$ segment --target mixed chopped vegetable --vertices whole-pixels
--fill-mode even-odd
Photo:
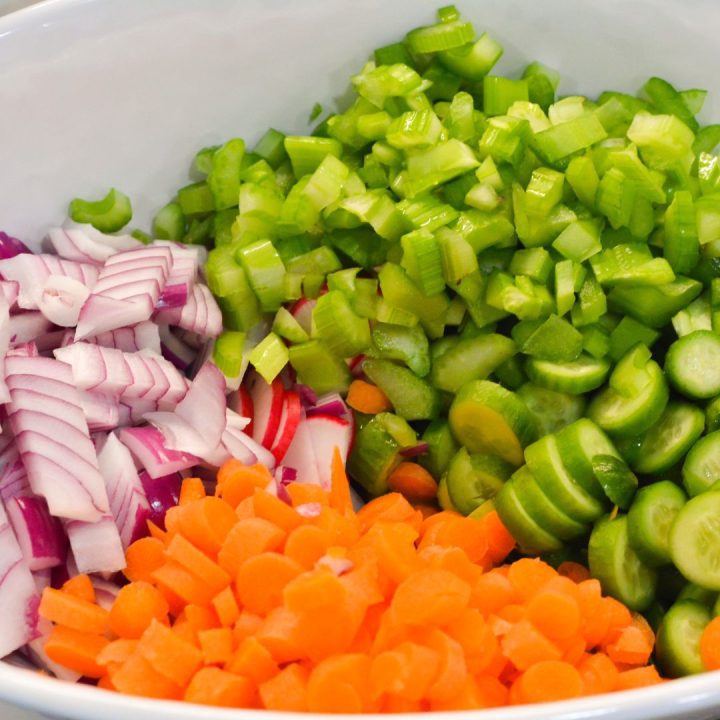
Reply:
[[[503,48],[447,5],[434,24],[412,30],[403,41],[379,48],[352,81],[356,95],[350,106],[323,119],[310,136],[268,130],[250,151],[239,137],[196,153],[192,177],[155,216],[151,231],[120,234],[133,217],[129,198],[114,188],[100,201],[73,200],[70,225],[47,233],[53,253],[33,254],[18,240],[0,233],[0,323],[2,428],[0,498],[0,595],[0,656],[24,647],[37,663],[68,679],[90,678],[111,691],[211,704],[320,712],[446,710],[554,700],[651,684],[720,667],[720,160],[720,126],[698,122],[706,92],[651,77],[636,96],[608,90],[596,98],[557,95],[559,73],[535,61],[517,79],[491,74]]]

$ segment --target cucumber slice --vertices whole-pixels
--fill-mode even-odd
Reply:
[[[586,406],[586,401],[582,396],[578,396],[547,389],[531,383],[525,383],[516,391],[521,400],[523,400],[535,419],[541,436],[554,433],[582,417]]]
[[[677,602],[667,611],[657,634],[656,651],[657,657],[664,674],[674,677],[678,677],[705,672],[700,652],[700,642],[703,631],[711,619],[710,611],[700,603],[688,600]]]
[[[447,478],[447,474],[443,474],[438,484],[437,500],[441,509],[447,511],[457,512],[457,510],[453,504],[448,491]]]
[[[601,455],[593,456],[592,465],[594,473],[605,494],[612,503],[623,509],[627,509],[632,501],[638,486],[637,478],[623,460],[613,455]]]
[[[715,431],[699,439],[688,453],[682,468],[683,483],[689,496],[693,497],[709,489],[720,481],[720,431]]]
[[[645,564],[651,567],[657,567],[672,562],[669,546],[670,529],[677,515],[688,500],[685,494],[676,484],[666,480],[643,487],[637,493],[628,513],[628,537],[632,547]]]
[[[481,519],[490,513],[496,511],[494,499],[489,499],[484,502],[476,508],[474,511],[467,516],[477,520]]]
[[[657,423],[650,428],[640,440],[636,459],[631,465],[638,473],[653,474],[664,472],[680,461],[693,445],[703,432],[705,420],[704,412],[690,403],[670,402]]]
[[[709,433],[714,431],[720,429],[720,396],[719,396],[712,399],[705,407],[705,415],[706,431]]]
[[[440,478],[446,471],[451,460],[457,452],[459,447],[453,436],[447,421],[442,419],[436,419],[429,424],[421,438],[428,446],[428,451],[419,457],[418,462],[436,478]]]
[[[576,361],[564,363],[558,363],[530,358],[526,361],[525,369],[528,376],[533,383],[548,389],[575,395],[580,395],[591,391],[601,386],[605,380],[610,369],[610,362],[603,358],[597,359],[587,355],[581,355]]]
[[[560,455],[570,476],[590,495],[598,500],[604,500],[606,496],[602,487],[596,479],[593,468],[593,458],[598,455],[607,455],[620,457],[619,452],[603,430],[590,420],[586,418],[582,418],[560,431],[557,435],[557,444]]]
[[[719,597],[717,592],[708,590],[692,583],[687,583],[680,592],[677,597],[676,602],[687,601],[694,601],[712,610],[717,602]]]
[[[688,501],[676,516],[670,531],[669,542],[670,554],[675,565],[688,580],[700,586],[711,590],[720,591],[720,492],[706,492]]]
[[[552,503],[567,516],[580,523],[592,522],[601,516],[606,509],[603,503],[586,492],[568,471],[560,455],[556,437],[551,435],[543,438],[526,448],[525,454],[527,465],[534,475],[539,486]]]
[[[525,553],[532,554],[557,551],[563,547],[563,543],[556,537],[539,526],[526,511],[519,499],[512,483],[508,482],[501,489],[494,501],[496,509],[501,520],[516,540],[519,546]]]
[[[600,580],[604,591],[622,602],[631,609],[640,612],[648,608],[654,599],[657,577],[655,570],[645,566],[629,544],[628,537],[627,516],[619,516],[614,519],[604,518],[597,523],[592,532],[588,546],[588,554],[589,568],[592,576]]]
[[[474,381],[461,388],[450,407],[449,422],[456,439],[472,453],[491,454],[497,455],[517,467],[523,463],[523,448],[536,437],[537,431],[533,416],[516,394],[495,383],[487,381]]]
[[[470,514],[485,501],[494,497],[506,481],[512,474],[514,467],[497,456],[487,455],[470,455],[465,448],[461,448],[453,458],[449,465],[446,478],[449,497],[456,510],[465,515]]]
[[[672,385],[685,396],[696,399],[709,399],[720,393],[720,336],[709,330],[697,330],[676,340],[668,350],[665,361],[665,370]]]
[[[542,528],[561,540],[567,541],[585,534],[588,528],[570,517],[556,507],[539,486],[530,469],[525,465],[518,469],[508,481],[514,484],[516,493],[528,515]]]

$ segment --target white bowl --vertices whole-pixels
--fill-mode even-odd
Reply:
[[[153,209],[166,202],[173,190],[185,181],[196,148],[238,135],[254,142],[268,125],[300,133],[307,129],[307,118],[316,100],[327,106],[346,93],[348,79],[375,47],[395,40],[413,25],[430,22],[439,0],[117,0],[52,0],[0,19],[0,228],[36,243],[47,225],[62,222],[70,197],[99,195],[113,184],[133,196],[138,223],[146,223]],[[704,117],[712,118],[720,96],[717,33],[720,22],[720,3],[706,0],[456,0],[478,29],[489,29],[507,48],[499,70],[514,72],[537,58],[562,71],[561,92],[591,94],[607,88],[634,92],[650,74],[665,76],[681,87],[705,87],[712,92]],[[65,684],[0,662],[0,699],[56,717],[72,719],[122,718],[176,720],[258,720],[257,711],[229,711],[123,697],[88,687]],[[543,706],[512,708],[468,714],[483,720],[539,720],[707,718],[720,716],[720,675],[716,673],[673,682],[654,688]],[[279,713],[263,713],[267,720],[285,717]]]

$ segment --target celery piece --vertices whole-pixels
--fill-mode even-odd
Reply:
[[[665,233],[663,247],[663,254],[674,270],[679,273],[685,273],[691,271],[699,261],[700,242],[699,244],[695,207],[691,193],[686,191],[676,191],[671,202],[666,211],[664,221]]]
[[[538,282],[543,283],[547,282],[553,269],[554,263],[548,251],[543,248],[531,248],[527,249],[518,249],[513,255],[509,268],[509,272],[514,275],[525,275]]]
[[[476,178],[473,172],[467,172],[454,180],[443,185],[442,190],[444,198],[455,210],[460,211],[466,208],[465,199],[467,193],[476,183]]]
[[[418,54],[432,53],[461,47],[472,41],[475,35],[472,23],[459,19],[449,22],[441,22],[435,25],[416,28],[407,34],[407,41],[412,52]]]
[[[655,110],[661,114],[671,114],[677,117],[694,132],[700,128],[694,114],[688,107],[683,97],[668,81],[658,77],[651,77],[641,89],[641,96],[649,101]]]
[[[401,264],[412,279],[426,296],[441,292],[445,286],[442,270],[442,257],[438,242],[433,234],[425,229],[413,231],[403,236],[401,242],[403,253]]]
[[[283,197],[276,189],[252,182],[245,182],[240,185],[238,197],[238,214],[246,216],[250,216],[273,221],[279,217],[283,204]]]
[[[430,361],[428,338],[419,326],[407,327],[377,322],[372,330],[373,351],[376,351],[379,357],[402,362],[419,377],[425,377],[430,370]]]
[[[110,233],[120,230],[132,220],[132,209],[129,197],[112,187],[103,199],[95,201],[90,201],[77,198],[73,199],[69,206],[69,217],[77,223],[88,223],[101,232]]]
[[[720,124],[713,124],[701,128],[697,131],[694,143],[692,149],[694,154],[697,155],[703,152],[710,153],[715,151],[720,142]]]
[[[389,145],[402,150],[413,148],[426,147],[437,143],[442,131],[442,124],[436,114],[432,110],[408,111],[393,120],[387,128],[386,140]]]
[[[388,175],[383,165],[375,158],[371,155],[365,155],[362,168],[357,169],[358,174],[370,189],[383,188],[387,188],[389,183]]]
[[[488,156],[482,162],[475,172],[475,176],[478,182],[488,184],[493,187],[496,191],[500,191],[504,189],[505,185],[502,178],[492,157]]]
[[[471,147],[456,139],[450,139],[425,150],[419,150],[408,157],[407,162],[407,169],[411,187],[410,197],[431,189],[480,165]]]
[[[320,217],[320,213],[310,196],[306,195],[304,191],[311,179],[311,175],[305,175],[293,186],[285,199],[276,225],[278,234],[285,237],[305,233],[315,226]]]
[[[596,359],[600,359],[608,355],[609,349],[609,335],[599,324],[588,326],[584,328],[582,333],[583,339],[583,351],[590,355]]]
[[[512,335],[520,351],[524,354],[542,360],[546,360],[554,362],[572,362],[578,358],[583,348],[583,335],[567,321],[551,313],[545,320],[534,322],[524,338],[517,330],[524,324],[521,323],[513,329]]]
[[[560,79],[559,73],[544,65],[538,62],[532,62],[527,66],[523,72],[522,77],[528,84],[528,94],[531,102],[538,104],[545,112],[555,99],[555,95]]]
[[[306,136],[285,136],[284,141],[284,148],[291,161],[293,172],[297,180],[314,172],[327,155],[332,155],[339,158],[342,151],[342,146],[338,141],[332,138],[326,138]]]
[[[214,243],[216,247],[228,245],[232,243],[232,228],[237,216],[237,212],[235,208],[230,208],[217,212],[213,216],[213,222],[212,235],[214,239]]]
[[[446,282],[454,284],[459,282],[465,277],[478,269],[477,256],[471,244],[460,234],[447,228],[440,228],[435,235],[440,251],[443,276]]]
[[[301,255],[298,255],[286,261],[286,267],[288,272],[299,273],[315,273],[323,275],[340,270],[343,265],[330,247],[322,246]]]
[[[303,196],[309,199],[314,209],[321,210],[335,202],[340,198],[345,183],[349,178],[350,170],[343,162],[333,155],[326,155],[310,176],[303,190]]]
[[[699,330],[713,330],[713,317],[716,315],[711,306],[710,293],[704,293],[679,312],[672,319],[672,325],[678,337],[682,337]]]
[[[429,100],[434,102],[439,100],[444,101],[451,101],[454,97],[459,92],[462,82],[461,78],[454,73],[446,69],[443,65],[437,58],[433,58],[423,74],[423,80],[433,84],[424,92]]]
[[[392,122],[392,117],[385,111],[379,111],[374,113],[370,113],[360,116],[357,121],[357,129],[358,133],[369,140],[379,140],[385,137],[387,131]]]
[[[225,330],[242,331],[250,331],[261,321],[261,315],[257,299],[246,280],[245,285],[236,292],[223,297],[215,297],[222,312],[223,320],[223,326]]]
[[[378,290],[379,284],[377,280],[368,278],[360,278],[356,280],[354,294],[349,298],[351,306],[354,312],[361,317],[372,319],[376,319],[380,298],[378,295]]]
[[[314,334],[321,339],[331,352],[340,357],[346,358],[353,357],[363,352],[371,344],[371,338],[369,326],[367,319],[359,317],[352,309],[347,298],[341,291],[330,291],[318,298],[312,314],[314,330]]]
[[[451,300],[446,317],[446,324],[449,326],[460,326],[466,318],[467,308],[465,301],[461,297],[456,297]]]
[[[587,111],[585,106],[587,98],[583,96],[567,96],[552,104],[548,109],[547,114],[551,125],[557,125],[574,120],[585,115]]]
[[[309,342],[293,345],[288,350],[290,363],[297,373],[298,382],[308,385],[318,394],[323,394],[333,392],[346,392],[352,377],[345,361],[329,351],[323,342],[316,340],[310,340]]]
[[[284,145],[285,135],[280,131],[270,128],[265,133],[258,142],[254,148],[253,152],[265,160],[273,169],[277,169],[287,157],[287,154]]]
[[[580,263],[590,258],[602,250],[600,238],[600,226],[596,220],[578,220],[569,224],[552,243],[552,247],[565,258]]]
[[[323,288],[325,281],[325,277],[323,274],[315,273],[307,273],[302,276],[302,291],[301,295],[307,298],[317,298],[320,294]]]
[[[205,147],[199,150],[196,154],[193,161],[193,167],[200,175],[207,176],[211,169],[212,165],[212,157],[219,148],[219,145]]]
[[[192,218],[190,221],[186,231],[181,238],[182,243],[188,245],[211,245],[213,220],[212,216],[208,216],[203,218]]]
[[[460,47],[443,51],[438,53],[438,58],[443,65],[463,79],[473,81],[480,81],[494,66],[503,54],[503,47],[491,36],[485,31],[476,41]]]
[[[592,277],[587,277],[579,290],[576,302],[572,308],[571,313],[572,324],[576,327],[583,327],[597,322],[607,311],[607,299],[600,284]]]
[[[697,172],[701,191],[703,195],[712,194],[720,190],[720,160],[717,155],[713,155],[708,152],[703,152],[698,156],[697,163]]]
[[[596,198],[597,211],[607,217],[612,227],[616,229],[620,227],[629,225],[635,202],[637,190],[635,183],[621,170],[617,168],[611,168],[603,176],[599,183]]]
[[[340,291],[350,299],[355,294],[357,285],[356,278],[361,268],[347,268],[345,269],[340,269],[327,275],[326,281],[328,289]]]
[[[638,156],[636,147],[632,144],[622,149],[617,149],[608,153],[607,162],[609,167],[619,168],[635,184],[638,196],[642,197],[654,203],[666,203],[666,194],[659,183],[654,173],[649,170],[642,162]]]
[[[130,232],[131,236],[136,239],[140,242],[144,244],[151,244],[155,239],[145,232],[137,228]]]
[[[442,7],[437,10],[437,16],[439,21],[444,23],[453,22],[459,20],[461,16],[456,6],[451,4]]]
[[[284,298],[284,278],[286,270],[284,265],[273,245],[269,240],[263,240],[241,248],[237,252],[238,259],[246,273],[250,285],[257,296],[261,307],[265,311],[277,311]]]
[[[564,180],[564,175],[552,169],[541,167],[533,171],[528,185],[525,192],[525,209],[528,214],[538,217],[547,217],[551,211],[561,200],[563,196]]]
[[[242,368],[246,334],[242,332],[225,330],[221,335],[216,338],[213,349],[213,361],[216,365],[227,378],[235,378],[240,375]]]
[[[535,135],[532,141],[532,145],[540,157],[552,165],[556,164],[572,155],[593,145],[605,139],[607,134],[601,123],[594,114],[586,114],[571,121],[554,126]]]
[[[385,299],[381,298],[378,303],[375,318],[379,322],[406,327],[416,327],[419,323],[419,318],[413,313],[405,309],[396,307],[392,305]]]
[[[477,138],[477,130],[474,118],[474,101],[471,95],[465,92],[457,92],[452,98],[449,108],[448,115],[445,122],[450,137],[455,138],[463,142],[471,143]]]
[[[274,333],[292,343],[301,343],[306,342],[310,339],[309,336],[292,314],[285,307],[280,307],[277,312],[273,321],[272,329]]]
[[[496,190],[490,184],[484,183],[478,183],[469,189],[465,197],[465,202],[467,205],[480,210],[490,212],[498,208],[502,201]]]
[[[669,263],[663,258],[654,258],[647,245],[640,243],[625,243],[606,249],[590,258],[590,263],[597,281],[603,286],[630,285],[636,286],[645,285],[665,285],[675,280],[675,275]]]
[[[695,138],[691,129],[674,115],[652,115],[646,112],[639,112],[635,116],[630,127],[627,132],[627,136],[639,149],[644,162],[651,167],[661,170],[678,166],[688,171],[694,159],[692,147]]]
[[[367,358],[363,364],[363,370],[366,376],[383,391],[390,401],[397,415],[409,421],[418,420],[429,420],[434,418],[440,410],[440,401],[438,393],[433,386],[410,370],[386,360]]]
[[[214,209],[221,210],[236,206],[238,201],[240,182],[240,174],[242,163],[245,153],[245,142],[241,139],[237,138],[230,140],[223,145],[213,154],[211,167],[207,180],[207,185],[214,201]],[[179,192],[178,200],[187,216],[201,211],[199,205],[195,205],[191,208],[186,208]],[[198,199],[193,202],[198,203]]]
[[[705,246],[710,246],[720,240],[720,195],[708,195],[698,198],[695,202],[696,217],[698,238],[700,245]],[[717,256],[717,251],[711,254]]]
[[[514,80],[501,76],[492,76],[486,75],[483,80],[483,111],[488,116],[504,115],[516,101],[529,101],[527,80]]]
[[[561,317],[571,310],[575,302],[575,282],[573,262],[570,260],[564,260],[559,262],[555,266],[555,298],[557,313]]]
[[[400,63],[375,67],[373,63],[368,63],[359,74],[352,77],[352,83],[359,95],[377,108],[383,108],[386,98],[403,97],[422,91],[424,83],[421,77],[413,68]]]
[[[547,129],[550,127],[550,121],[540,105],[527,101],[516,101],[508,108],[507,113],[508,116],[527,120],[533,133],[535,134]]]
[[[599,183],[599,178],[593,162],[588,156],[580,156],[572,159],[569,164],[566,171],[565,176],[570,186],[575,194],[581,202],[590,208],[594,208],[596,194]]]
[[[530,126],[527,120],[520,119],[507,116],[498,116],[490,119],[486,128],[479,142],[479,150],[483,157],[489,156],[499,163],[505,162],[515,166],[521,162],[524,157],[527,146],[527,140],[530,134]]]
[[[236,247],[228,246],[215,248],[209,253],[205,268],[208,286],[216,297],[226,297],[244,289],[247,285],[247,277],[243,268],[236,259],[235,254]]]
[[[405,43],[397,42],[389,45],[378,48],[374,51],[374,59],[377,66],[386,65],[403,64],[414,68],[414,60]]]
[[[397,204],[397,208],[412,229],[424,229],[432,232],[455,221],[460,213],[452,207],[443,203],[434,196],[429,194],[403,200]]]
[[[185,217],[179,204],[174,202],[170,202],[158,211],[153,219],[152,232],[154,238],[166,240],[180,241],[185,233]]]

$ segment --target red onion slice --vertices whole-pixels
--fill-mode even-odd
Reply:
[[[120,420],[120,415],[119,402],[117,398],[109,394],[86,391],[79,391],[81,404],[90,432],[108,431],[118,427]]]
[[[118,436],[120,440],[130,451],[141,467],[145,469],[151,478],[157,478],[191,468],[199,463],[199,458],[193,455],[168,448],[161,432],[153,427],[147,427],[122,428]]]
[[[126,565],[124,552],[118,531],[112,516],[106,515],[94,522],[86,522],[75,520],[67,520],[64,525],[79,573],[113,573],[124,569]]]
[[[11,308],[16,304],[19,293],[19,283],[15,281],[0,281],[0,292],[4,297],[10,308]]]
[[[18,496],[26,496],[32,494],[25,468],[21,460],[13,440],[11,445],[5,449],[0,455],[0,501],[7,503],[11,499]]]
[[[185,343],[173,333],[167,325],[161,325],[159,328],[161,354],[177,368],[180,370],[186,370],[193,362],[196,356],[196,351]]]
[[[129,249],[143,245],[130,235],[118,236],[105,235],[89,225],[84,225],[76,228],[53,228],[48,231],[48,238],[56,253],[61,257],[66,259],[102,265],[107,259],[121,250]]]
[[[20,240],[0,230],[0,258],[5,259],[13,257],[19,254],[27,253],[31,253],[31,250]]]
[[[160,354],[161,350],[159,327],[151,321],[144,321],[132,326],[124,327],[101,333],[89,338],[85,342],[96,344],[104,347],[116,349],[125,352],[134,352],[146,350]]]
[[[16,537],[26,564],[31,571],[45,570],[60,565],[65,557],[67,545],[66,538],[59,520],[51,516],[47,504],[44,499],[32,496],[18,496],[6,502],[7,515]]]
[[[45,282],[37,302],[39,310],[52,323],[61,327],[73,327],[77,324],[81,308],[90,294],[90,290],[82,283],[72,278],[66,276],[50,275]]]
[[[165,514],[168,509],[178,504],[182,482],[182,476],[178,473],[171,473],[153,478],[148,472],[142,470],[139,474],[140,481],[150,506],[149,520],[162,529],[165,529]]]
[[[209,289],[204,285],[196,284],[183,307],[177,307],[159,310],[155,315],[155,321],[159,324],[172,325],[205,337],[217,337],[222,331],[222,315],[218,305]]]

